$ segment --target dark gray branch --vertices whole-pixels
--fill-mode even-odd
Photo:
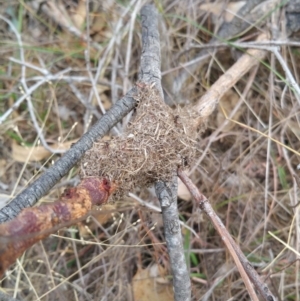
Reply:
[[[161,84],[161,65],[160,42],[160,38],[158,30],[157,17],[157,13],[155,8],[151,5],[146,5],[141,9],[142,25],[142,50],[140,67],[139,78],[140,81],[146,83],[151,84],[154,82],[156,87],[160,93],[163,98],[163,94]]]
[[[175,175],[173,181],[169,183],[158,181],[155,185],[156,193],[161,205],[164,228],[164,233],[168,250],[173,276],[174,297],[175,301],[188,301],[191,297],[191,286],[190,279],[185,259],[182,241],[181,229],[179,219],[177,205],[177,178]]]
[[[37,200],[47,193],[80,159],[85,152],[92,147],[94,141],[100,138],[106,133],[130,111],[135,107],[136,101],[133,96],[137,92],[134,87],[127,95],[117,102],[111,110],[106,113],[67,153],[33,183],[23,191],[8,205],[1,210],[0,215],[0,223],[10,220],[18,214],[23,208],[31,206],[35,204]],[[173,181],[169,183],[159,182],[156,183],[156,189],[158,197],[161,203],[164,222],[164,230],[173,274],[174,284],[175,300],[186,301],[190,300],[190,281],[189,276],[185,262],[177,207],[177,179],[175,175]],[[157,12],[153,6],[148,5],[143,7],[141,12],[142,16],[142,27],[143,47],[141,59],[141,66],[139,78],[142,82],[150,84],[155,83],[156,87],[160,92],[163,98],[161,83],[160,61],[160,46],[159,35],[157,27]]]
[[[172,181],[168,183],[158,181],[155,185],[156,193],[161,205],[164,227],[164,233],[168,250],[173,276],[174,297],[176,301],[188,301],[191,297],[191,285],[189,275],[186,264],[185,259],[178,213],[177,206],[177,178],[175,175]],[[156,9],[151,5],[146,5],[141,9],[142,23],[142,37],[143,45],[141,61],[140,81],[150,84],[154,82],[163,99],[163,93],[161,85],[161,74],[160,67],[161,63],[160,54],[160,42],[158,28],[158,22]],[[174,175],[175,173],[175,167],[174,165]]]
[[[264,1],[258,0],[250,0],[252,1],[247,1],[243,7],[241,7],[236,16],[229,22],[231,23],[225,22],[224,22],[218,31],[217,35],[218,36],[213,38],[211,42],[216,42],[219,40],[230,39],[246,30],[247,28],[251,28],[252,26],[251,12],[255,7],[263,2]],[[259,15],[256,15],[257,19],[255,20],[258,21],[260,17],[262,17],[265,12],[261,11]]]
[[[287,2],[286,9],[286,22],[287,34],[288,36],[300,30],[300,4],[299,0],[290,0]]]
[[[23,208],[32,206],[54,186],[61,178],[67,174],[70,170],[80,159],[86,151],[92,147],[94,141],[102,137],[115,125],[135,107],[136,101],[134,98],[135,93],[137,93],[136,88],[133,88],[121,99],[104,115],[98,121],[89,131],[82,136],[80,140],[76,143],[57,161],[35,181],[18,195],[7,205],[0,212],[0,224],[16,217]]]

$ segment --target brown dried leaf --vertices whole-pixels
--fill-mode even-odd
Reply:
[[[0,177],[2,177],[3,176],[5,172],[5,168],[7,163],[5,159],[0,159]]]
[[[86,19],[86,13],[87,15],[86,8],[86,0],[79,0],[78,3],[77,7],[75,11],[72,15],[71,17],[75,26],[79,29],[81,29],[83,26]]]
[[[91,36],[93,37],[93,41],[101,43],[102,42],[111,37],[112,33],[108,25],[107,18],[107,13],[103,11],[96,15],[93,21],[93,23],[90,30]]]
[[[105,92],[110,90],[110,88],[106,86],[101,85],[97,85],[97,87],[98,95],[99,95],[103,106],[105,110],[106,110],[110,109],[112,105],[111,100],[105,93]],[[97,103],[97,99],[94,95],[92,103],[96,105]]]
[[[102,94],[101,97],[101,101],[105,110],[109,110],[110,109],[112,105],[111,100],[106,94]]]
[[[15,161],[24,163],[27,162],[40,161],[47,158],[52,154],[42,146],[38,146],[30,147],[19,145],[14,141],[13,140],[12,147],[12,157]],[[56,143],[56,144],[50,146],[54,149],[65,150],[69,149],[71,145],[72,144],[78,140],[72,140],[62,143]]]
[[[173,292],[173,288],[170,282],[165,278],[166,272],[163,267],[156,264],[152,266],[145,269],[139,269],[135,275],[132,280],[132,285],[134,300],[145,301],[155,300],[160,301],[168,301],[174,300]]]
[[[216,16],[218,16],[224,12],[224,18],[226,22],[230,22],[236,15],[237,12],[245,5],[246,1],[239,1],[237,2],[231,2],[229,3],[225,6],[223,2],[218,3],[212,2],[214,3],[208,3],[200,5],[200,9],[211,13],[215,15]]]

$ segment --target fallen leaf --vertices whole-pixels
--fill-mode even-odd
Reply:
[[[102,43],[106,40],[112,37],[112,32],[110,29],[109,24],[112,20],[110,19],[108,23],[108,15],[106,11],[101,11],[94,15],[94,16],[90,30],[90,35],[93,37],[93,41],[100,43]],[[114,14],[110,15],[111,16],[113,20],[114,18]]]
[[[134,300],[137,301],[148,301],[152,300],[161,301],[174,301],[173,288],[172,284],[166,279],[166,270],[161,266],[155,264],[145,269],[138,269],[135,275],[132,280],[132,285]]]
[[[76,9],[71,16],[72,20],[74,24],[78,29],[82,29],[86,19],[86,0],[80,0],[79,2],[78,0],[78,4]]]
[[[15,161],[25,163],[25,162],[29,162],[40,161],[47,158],[52,154],[42,146],[40,146],[28,147],[23,145],[19,145],[14,141],[13,140],[12,147],[12,157]],[[62,143],[56,143],[51,145],[51,148],[58,150],[68,150],[73,143],[77,141],[78,140],[72,140]]]
[[[2,177],[4,175],[5,171],[6,163],[7,163],[5,159],[0,159],[0,177]]]
[[[110,109],[112,105],[111,100],[105,93],[105,92],[110,90],[110,88],[106,86],[101,85],[97,85],[98,96],[99,94],[101,101],[101,102],[105,110],[106,110]],[[92,102],[92,104],[96,105],[98,104],[96,96],[94,96]]]
[[[220,16],[221,13],[224,12],[224,18],[226,22],[230,22],[236,15],[239,10],[244,6],[246,2],[244,1],[240,1],[236,2],[232,2],[228,3],[225,7],[223,2],[217,3],[208,3],[200,5],[200,9],[213,14],[216,16]]]

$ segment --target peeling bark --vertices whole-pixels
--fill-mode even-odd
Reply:
[[[36,207],[24,209],[15,219],[0,225],[0,279],[8,267],[27,249],[37,242],[56,232],[60,228],[75,223],[80,219],[88,214],[94,205],[98,206],[106,203],[110,195],[115,189],[115,185],[111,183],[105,178],[100,179],[95,177],[85,179],[76,187],[66,189],[58,201]]]

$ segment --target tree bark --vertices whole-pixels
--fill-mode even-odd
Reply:
[[[60,159],[56,161],[54,165],[50,167],[36,180],[19,194],[7,205],[0,210],[0,223],[2,223],[10,220],[18,215],[22,209],[33,206],[41,197],[48,193],[51,188],[64,176],[68,173],[73,166],[79,161],[86,151],[91,148],[95,140],[101,138],[136,106],[136,101],[134,97],[137,92],[135,87],[133,88],[121,99],[104,115],[100,118],[98,122],[73,145]]]
[[[191,286],[189,274],[185,260],[180,224],[177,206],[177,190],[178,186],[175,168],[174,165],[174,176],[172,181],[168,183],[160,181],[156,182],[155,187],[156,193],[161,205],[164,228],[164,233],[168,250],[173,277],[174,299],[177,301],[189,301],[191,298]],[[158,21],[156,9],[151,5],[146,5],[141,9],[142,23],[142,36],[143,46],[141,60],[140,76],[139,77],[140,81],[150,85],[154,83],[160,94],[163,100],[163,92],[161,84],[161,74],[160,67],[161,63],[160,52],[160,39],[158,29]]]

